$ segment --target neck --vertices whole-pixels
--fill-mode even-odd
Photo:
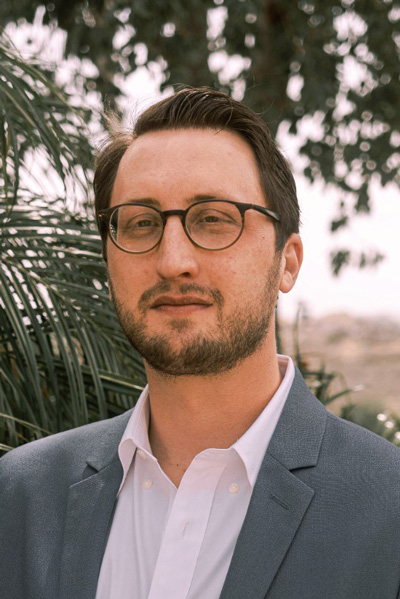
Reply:
[[[151,419],[149,438],[153,453],[168,476],[178,486],[184,472],[198,453],[208,448],[228,448],[251,426],[276,392],[281,382],[275,345],[271,343],[269,348],[264,346],[231,371],[218,375],[207,377],[191,376],[173,377],[159,372],[146,365],[149,385],[151,408]]]

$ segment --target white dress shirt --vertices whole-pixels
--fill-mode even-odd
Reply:
[[[263,458],[280,416],[294,378],[294,364],[288,356],[278,356],[280,370],[283,380],[276,393],[250,428],[228,449],[207,449],[196,455],[184,475],[178,489],[165,474],[152,454],[148,436],[149,410],[148,388],[144,390],[131,416],[119,446],[119,454],[124,474],[99,577],[96,599],[217,599],[220,595]]]

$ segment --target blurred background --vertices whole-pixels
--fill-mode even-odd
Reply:
[[[400,218],[400,91],[399,68],[400,40],[400,4],[391,0],[341,0],[284,2],[277,0],[136,0],[56,1],[45,4],[30,0],[5,1],[0,5],[0,142],[2,165],[0,180],[0,231],[2,258],[0,273],[0,447],[3,451],[32,439],[93,420],[118,414],[133,404],[145,382],[143,365],[122,336],[108,299],[105,272],[91,206],[91,182],[94,151],[104,138],[103,110],[115,110],[128,125],[140,111],[181,84],[217,86],[262,114],[295,172],[302,215],[305,262],[295,290],[279,299],[279,350],[292,354],[314,392],[331,410],[400,443],[400,306],[399,228]]]

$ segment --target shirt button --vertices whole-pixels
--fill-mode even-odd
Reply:
[[[149,489],[151,488],[153,483],[152,482],[150,479],[146,479],[143,484],[143,486],[145,489]]]
[[[146,454],[145,453],[145,452],[140,449],[139,448],[138,453],[139,457],[144,460],[148,459],[147,458]]]
[[[233,494],[239,493],[238,492],[240,488],[238,484],[234,483],[232,483],[229,487],[229,492]]]

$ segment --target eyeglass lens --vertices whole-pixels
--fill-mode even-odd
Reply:
[[[242,230],[242,217],[240,211],[235,205],[222,201],[212,201],[192,205],[187,213],[185,225],[187,233],[193,242],[206,249],[222,249],[231,245],[239,238]],[[113,238],[118,245],[125,250],[138,253],[148,251],[157,245],[161,238],[163,230],[163,220],[161,214],[151,207],[132,204],[120,207],[113,213],[110,224],[110,231]]]

